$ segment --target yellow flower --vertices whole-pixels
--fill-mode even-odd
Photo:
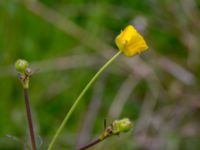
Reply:
[[[132,25],[128,25],[116,38],[115,41],[118,48],[127,56],[132,56],[144,51],[148,48],[148,47],[145,41],[141,35],[136,30]]]

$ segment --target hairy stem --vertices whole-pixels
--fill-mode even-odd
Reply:
[[[30,136],[31,138],[32,150],[37,150],[36,145],[34,132],[32,120],[31,112],[30,108],[29,99],[28,88],[24,88],[24,96],[26,108],[26,110],[28,121]]]
[[[111,59],[109,59],[107,63],[102,66],[102,68],[100,68],[100,69],[93,77],[88,83],[77,98],[72,106],[66,115],[60,126],[56,132],[48,148],[48,150],[51,150],[55,142],[64,126],[66,124],[72,113],[74,111],[80,100],[84,95],[89,88],[99,76],[116,58],[121,54],[121,51],[120,51],[114,55]]]

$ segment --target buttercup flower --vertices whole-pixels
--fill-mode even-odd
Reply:
[[[120,51],[121,50],[126,56],[130,56],[129,57],[137,54],[146,50],[147,50],[148,47],[144,39],[137,31],[132,25],[128,25],[116,38],[115,40],[116,44]]]

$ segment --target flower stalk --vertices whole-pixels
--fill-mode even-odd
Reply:
[[[32,150],[37,150],[35,138],[34,128],[33,125],[31,112],[29,98],[29,91],[28,93],[29,85],[29,78],[32,74],[32,72],[31,68],[28,68],[28,62],[25,60],[20,59],[15,63],[15,67],[18,72],[18,77],[22,84],[23,88],[25,104],[26,108],[27,120],[28,120],[29,132],[31,140]]]
[[[100,140],[99,138],[95,140],[94,141],[84,146],[77,150],[85,150],[97,144],[103,140]]]
[[[60,126],[56,132],[48,148],[48,150],[51,150],[60,133],[64,127],[70,117],[77,106],[81,99],[89,88],[95,81],[104,70],[118,57],[121,53],[121,51],[120,51],[114,55],[109,61],[108,59],[108,62],[101,67],[103,68],[100,68],[100,69],[93,77],[88,83],[77,98],[72,106],[66,115]]]
[[[24,98],[26,107],[26,111],[28,120],[29,130],[31,141],[32,146],[32,150],[37,150],[36,146],[35,137],[33,125],[32,121],[32,117],[31,112],[29,100],[28,88],[24,88]]]

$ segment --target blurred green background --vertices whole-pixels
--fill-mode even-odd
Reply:
[[[18,58],[23,58],[28,60],[35,72],[30,81],[30,95],[34,124],[36,129],[38,143],[41,143],[41,150],[46,149],[52,137],[72,104],[82,89],[99,68],[114,54],[118,51],[114,43],[115,36],[128,24],[133,24],[145,38],[149,46],[149,51],[133,58],[128,58],[122,55],[110,66],[86,94],[62,132],[55,145],[55,150],[72,149],[82,146],[98,136],[103,130],[103,121],[106,117],[108,124],[117,118],[129,117],[134,123],[134,129],[129,133],[110,138],[93,148],[95,150],[200,150],[200,41],[200,0],[103,0],[99,1],[89,0],[1,0],[0,5],[0,130],[0,150],[20,150],[25,148],[29,140],[22,88],[13,65]]]

